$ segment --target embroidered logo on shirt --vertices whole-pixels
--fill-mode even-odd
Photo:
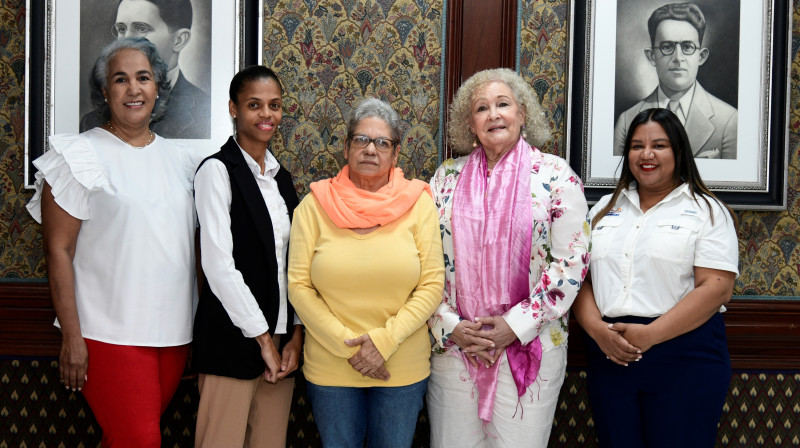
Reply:
[[[621,211],[622,211],[621,207],[619,208],[610,210],[606,215],[607,216],[620,216]]]
[[[682,215],[698,216],[698,213],[700,213],[696,210],[688,209],[684,209],[682,213]]]

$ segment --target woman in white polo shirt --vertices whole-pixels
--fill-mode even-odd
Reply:
[[[576,317],[588,335],[588,389],[600,446],[654,446],[709,447],[715,444],[717,427],[732,374],[721,313],[731,297],[738,270],[738,244],[735,214],[709,191],[699,176],[686,133],[678,119],[666,109],[648,109],[635,116],[627,134],[620,179],[613,193],[602,198],[591,210],[593,247],[590,273],[573,306]]]

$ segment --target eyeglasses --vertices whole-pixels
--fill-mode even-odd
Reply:
[[[145,37],[155,29],[148,24],[143,22],[133,22],[130,31],[125,23],[117,23],[113,25],[111,29],[112,35],[115,39],[120,39],[125,37],[129,34],[134,37]]]
[[[684,41],[680,42],[674,41],[662,41],[658,47],[653,47],[659,49],[663,56],[668,56],[674,53],[677,46],[680,46],[682,53],[687,56],[691,55],[695,53],[697,49],[697,45],[690,41]]]
[[[393,140],[381,137],[371,138],[365,135],[357,134],[350,137],[351,145],[357,149],[364,149],[371,143],[373,143],[376,149],[382,152],[386,152],[392,150],[396,144]]]

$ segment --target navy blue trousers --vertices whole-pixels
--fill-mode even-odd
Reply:
[[[593,339],[586,337],[588,357],[587,384],[597,434],[601,447],[634,448],[638,447],[659,448],[691,447],[712,448],[715,444],[718,425],[731,380],[731,370],[723,317],[718,313],[707,322],[695,330],[653,347],[645,353],[640,361],[629,363],[628,367],[618,365],[607,359]],[[618,318],[605,318],[605,322],[648,323],[655,319],[627,316]]]

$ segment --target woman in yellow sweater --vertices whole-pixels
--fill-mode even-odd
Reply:
[[[430,372],[430,345],[426,322],[441,300],[444,283],[444,265],[438,219],[428,184],[418,180],[407,180],[396,164],[402,138],[399,115],[386,102],[371,98],[363,101],[351,111],[346,121],[347,135],[344,145],[344,156],[348,163],[336,177],[311,184],[312,194],[307,195],[295,211],[289,246],[289,298],[306,329],[304,374],[315,420],[324,446],[363,446],[365,439],[368,447],[410,447]]]

